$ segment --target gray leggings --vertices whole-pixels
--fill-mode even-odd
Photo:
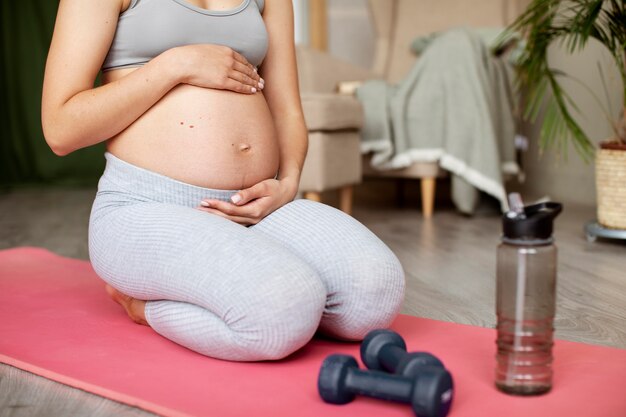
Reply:
[[[247,227],[195,208],[203,198],[228,200],[235,191],[209,189],[184,183],[128,163],[106,151],[106,168],[100,180],[89,223],[89,254],[94,269],[103,280],[122,292],[138,299],[146,300],[146,319],[154,331],[179,344],[210,357],[239,361],[269,360],[283,358],[306,344],[317,331],[331,337],[344,340],[361,340],[370,329],[388,327],[400,309],[404,294],[404,274],[398,259],[382,241],[355,219],[327,205],[306,200],[295,200],[272,213],[256,225]]]

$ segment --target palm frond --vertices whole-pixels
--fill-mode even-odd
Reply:
[[[518,64],[519,76],[519,87],[523,87],[528,93],[528,100],[523,116],[534,122],[545,105],[545,114],[540,135],[541,148],[554,147],[558,153],[567,156],[567,143],[572,143],[575,149],[584,159],[589,160],[593,154],[594,146],[576,121],[570,110],[578,111],[573,100],[566,94],[557,79],[565,74],[549,67],[548,62],[548,48],[555,43],[561,43],[569,53],[573,53],[585,47],[590,38],[594,38],[603,44],[613,56],[619,68],[624,85],[624,95],[626,104],[626,11],[624,6],[625,0],[533,0],[523,14],[508,29],[522,33],[527,39],[526,47]]]

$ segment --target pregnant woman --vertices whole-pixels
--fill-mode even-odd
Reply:
[[[300,102],[293,39],[293,12],[290,0],[61,0],[46,67],[41,118],[46,140],[54,153],[61,156],[106,140],[106,167],[99,183],[89,222],[89,254],[94,269],[107,284],[106,289],[134,321],[147,325],[166,338],[202,354],[226,360],[251,361],[281,359],[305,345],[316,332],[342,340],[361,340],[369,330],[389,326],[400,309],[404,292],[404,273],[396,257],[376,236],[351,217],[331,207],[307,200],[294,200],[307,147],[307,134]],[[93,87],[98,72],[102,70],[102,86]]]

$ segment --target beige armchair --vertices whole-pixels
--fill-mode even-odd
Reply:
[[[365,176],[380,176],[396,178],[419,178],[421,183],[422,209],[424,217],[430,217],[433,213],[436,179],[448,175],[435,163],[416,163],[404,169],[385,171],[379,171],[371,168],[367,154],[358,163],[358,130],[362,125],[362,115],[358,101],[353,96],[337,94],[338,90],[353,90],[356,82],[379,77],[395,84],[405,76],[417,58],[410,51],[409,45],[416,37],[458,26],[491,27],[505,27],[519,14],[530,0],[368,0],[368,6],[377,37],[373,68],[359,68],[331,55],[298,45],[297,57],[304,112],[309,130],[309,152],[303,173],[301,190],[305,192],[305,197],[317,199],[321,191],[333,188],[342,188],[342,202],[349,208],[351,201],[351,185],[359,183],[361,171]]]
[[[337,82],[348,79],[364,80],[373,76],[370,72],[334,58],[327,54],[302,46],[297,46],[297,54],[298,72],[303,110],[309,134],[309,148],[301,178],[300,189],[305,198],[320,201],[322,191],[339,189],[340,195],[340,208],[347,213],[351,212],[352,205],[353,185],[361,183],[362,173],[359,130],[363,124],[363,111],[361,105],[354,97],[336,94]]]

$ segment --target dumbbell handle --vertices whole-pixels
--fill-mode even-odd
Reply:
[[[345,386],[353,393],[375,398],[405,403],[411,403],[413,387],[414,382],[411,378],[388,374],[384,372],[374,371],[364,371],[356,369],[349,369],[346,376],[345,382]]]
[[[388,344],[381,348],[379,357],[379,361],[383,368],[388,371],[394,373],[398,367],[400,360],[407,354],[406,350],[394,345]]]

